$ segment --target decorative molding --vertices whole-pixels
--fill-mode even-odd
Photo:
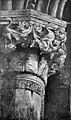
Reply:
[[[5,44],[4,43],[5,48],[2,49],[2,52],[7,50],[7,52],[9,48],[9,53],[11,49],[11,51],[15,51],[15,50],[17,46],[17,44],[20,44],[22,48],[39,48],[41,52],[40,54],[45,54],[45,53],[50,55],[49,60],[50,61],[48,61],[44,58],[39,62],[43,64],[44,63],[40,62],[44,60],[47,63],[43,62],[48,65],[44,65],[47,66],[45,72],[48,73],[48,66],[49,68],[49,77],[52,73],[53,75],[56,71],[57,70],[61,69],[63,67],[67,54],[67,53],[66,49],[65,44],[67,37],[67,35],[65,31],[65,28],[61,27],[57,25],[51,24],[53,23],[48,23],[48,25],[43,26],[42,24],[33,22],[34,21],[19,21],[19,24],[18,25],[10,23],[6,28],[3,34],[3,40]],[[33,58],[35,59],[34,56]],[[41,68],[42,69],[45,67]],[[45,76],[44,74],[43,76]],[[31,59],[32,61],[32,58]],[[48,63],[49,62],[49,65]]]
[[[44,88],[45,90],[44,84],[39,77],[34,76],[29,74],[22,74],[24,75],[19,75],[17,76],[16,85],[16,89],[27,89],[31,91],[35,92],[41,96],[44,96],[45,92]]]
[[[0,26],[2,27],[4,26],[3,36],[1,41],[2,43],[0,50],[2,53],[6,55],[5,57],[4,55],[4,61],[6,68],[5,74],[7,72],[18,72],[23,73],[23,75],[19,74],[17,76],[16,82],[16,86],[19,90],[21,92],[23,88],[27,94],[26,90],[24,89],[29,89],[29,91],[28,93],[32,93],[30,91],[32,91],[34,92],[40,97],[41,101],[40,105],[41,107],[41,116],[43,116],[44,108],[44,101],[45,87],[47,83],[47,79],[50,75],[54,74],[57,70],[61,70],[63,68],[65,60],[67,53],[66,49],[65,44],[67,37],[67,35],[65,31],[66,25],[67,24],[65,21],[59,20],[43,13],[35,11],[35,10],[28,9],[26,10],[9,12],[5,11],[6,12],[2,11],[0,13]],[[18,51],[17,47],[19,44],[21,49]],[[40,115],[40,110],[37,110],[38,114],[38,118]],[[1,72],[3,76],[3,70],[1,65]],[[16,100],[18,96],[19,98],[19,94],[17,93],[16,93]],[[29,94],[29,96],[32,100],[32,98]],[[26,99],[27,98],[24,98],[24,102]],[[39,54],[38,52],[37,50],[39,50]],[[36,97],[36,96],[37,95],[33,96]],[[36,104],[36,99],[35,102]],[[22,52],[21,50],[22,48]]]
[[[46,85],[47,83],[47,78],[48,70],[48,66],[47,62],[43,57],[39,62],[37,55],[34,54],[36,53],[32,54],[30,50],[30,54],[25,53],[21,53],[20,51],[20,53],[16,53],[14,56],[14,53],[11,57],[11,54],[7,56],[9,57],[5,58],[5,63],[7,67],[7,71],[13,71],[24,72],[28,72],[35,75],[39,77],[43,80]]]
[[[0,11],[0,24],[1,26],[3,22],[3,24],[7,24],[9,23],[4,23],[8,21],[9,22],[8,18],[11,18],[13,23],[18,23],[18,21],[24,21],[22,20],[27,21],[29,20],[30,21],[35,21],[37,24],[39,22],[44,25],[48,25],[48,21],[50,23],[54,23],[52,24],[57,25],[61,27],[66,28],[67,24],[65,21],[61,20],[58,19],[51,16],[47,14],[45,14],[41,12],[31,9],[24,9],[22,10],[5,11]]]

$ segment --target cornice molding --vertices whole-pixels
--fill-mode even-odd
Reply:
[[[67,24],[67,22],[62,20],[60,20],[56,18],[51,16],[38,11],[31,9],[23,9],[22,11],[18,10],[14,10],[9,12],[7,11],[0,11],[0,25],[5,24],[7,23],[4,23],[8,21],[7,18],[12,18],[12,22],[15,23],[17,23],[17,21],[28,20],[26,21],[30,20],[28,21],[33,21],[38,22],[44,25],[47,25],[48,23],[48,22],[59,26],[65,28],[66,28]]]
[[[20,59],[14,58],[14,61],[12,58],[11,63],[11,65],[12,65],[12,61],[15,65],[16,66],[10,66],[11,70],[13,69],[14,70],[27,71],[31,71],[34,73],[36,72],[37,75],[42,77],[46,83],[47,85],[47,77],[51,76],[49,75],[55,74],[57,70],[59,70],[64,67],[64,63],[67,55],[67,51],[66,48],[65,43],[67,39],[67,35],[65,31],[66,24],[68,24],[65,21],[59,20],[55,18],[45,14],[31,9],[26,9],[28,10],[16,11],[9,12],[5,11],[6,12],[2,11],[0,13],[0,25],[5,25],[4,31],[3,32],[3,36],[1,40],[1,49],[0,47],[1,52],[8,53],[15,51],[17,49],[17,45],[20,44],[20,45],[23,49],[23,50],[28,48],[32,49],[31,48],[37,49],[36,48],[40,50],[40,55],[45,54],[50,54],[49,59],[49,61],[43,56],[40,61],[36,60],[35,53],[33,56],[31,52],[31,50],[28,57],[25,58],[28,59],[25,64],[21,63]],[[18,62],[15,64],[15,61]],[[24,57],[23,55],[23,59],[24,61]],[[39,61],[39,65],[38,67],[38,63]],[[24,67],[27,66],[26,68]],[[16,24],[17,23],[19,24]],[[8,63],[9,65],[9,62]],[[34,66],[35,65],[37,66]],[[48,73],[48,76],[47,75]]]

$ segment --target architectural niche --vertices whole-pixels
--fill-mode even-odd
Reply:
[[[0,70],[0,80],[1,86],[0,84],[1,94],[1,100],[0,104],[1,104],[1,117],[5,118],[9,115],[11,115],[11,118],[15,119],[15,118],[19,119],[32,120],[40,120],[44,118],[44,104],[45,88],[48,83],[48,77],[63,69],[63,68],[67,53],[65,44],[67,37],[65,30],[67,24],[66,22],[45,14],[41,12],[33,10],[34,9],[25,9],[27,10],[9,12],[5,11],[0,13],[0,28],[4,27],[3,29],[2,36],[0,41],[0,45],[1,61],[3,62],[3,66],[1,63]]]

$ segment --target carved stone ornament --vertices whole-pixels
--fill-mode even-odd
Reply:
[[[12,19],[10,19],[10,24],[5,29],[4,33],[3,33],[4,48],[0,50],[6,52],[7,51],[8,52],[9,51],[10,52],[10,51],[15,51],[15,50],[18,44],[20,44],[23,48],[28,48],[29,47],[29,48],[39,48],[41,52],[40,52],[40,54],[44,54],[47,53],[47,56],[49,53],[50,57],[49,57],[49,61],[46,61],[48,63],[49,62],[49,65],[47,64],[47,66],[49,66],[49,73],[54,74],[56,72],[56,70],[58,70],[62,68],[64,64],[67,53],[66,51],[65,43],[67,38],[66,32],[65,32],[65,28],[61,27],[57,25],[54,25],[55,24],[47,23],[47,25],[44,26],[44,25],[42,25],[40,22],[39,23],[33,22],[33,21],[19,21],[18,24],[14,24],[12,23]],[[43,61],[45,61],[45,59],[43,57],[42,60],[40,61],[40,64],[43,64]],[[49,74],[50,77],[50,74]],[[44,63],[45,64],[45,62]],[[47,68],[48,69],[48,67]],[[34,59],[34,58],[33,58]],[[44,59],[44,60],[43,60]],[[42,66],[42,65],[41,66]],[[43,65],[44,66],[44,65]],[[39,68],[40,69],[40,68]],[[42,69],[42,68],[41,68]],[[40,73],[39,73],[40,74]]]
[[[41,79],[34,75],[26,74],[22,75],[18,75],[17,78],[17,82],[16,80],[17,84],[16,82],[16,88],[21,88],[19,89],[23,88],[21,89],[27,89],[31,90],[35,92],[41,96],[44,96],[45,92],[44,88],[45,89],[44,83],[41,81]]]
[[[67,53],[65,44],[67,37],[67,35],[65,31],[66,26],[66,22],[64,21],[59,20],[43,13],[35,11],[36,10],[27,10],[29,9],[21,11],[6,12],[6,14],[2,12],[0,14],[0,26],[2,26],[4,25],[3,35],[0,43],[0,52],[4,54],[3,59],[3,61],[5,65],[5,70],[1,64],[0,71],[2,75],[8,73],[6,72],[10,72],[17,73],[16,78],[8,78],[12,80],[13,79],[14,79],[16,86],[15,88],[16,94],[15,104],[18,104],[16,108],[16,110],[20,108],[20,109],[27,109],[29,105],[24,105],[26,104],[31,103],[34,107],[37,112],[38,119],[36,120],[40,120],[40,112],[43,119],[44,113],[44,103],[45,87],[47,84],[47,80],[49,76],[56,73],[56,71],[60,70],[63,68]],[[25,100],[27,99],[23,96],[28,96],[28,100]],[[38,102],[36,98],[40,99],[39,100],[39,102]],[[33,93],[33,98],[32,95],[32,91]],[[20,106],[20,104],[23,104],[23,105]],[[0,78],[2,79],[4,77]],[[26,101],[25,103],[23,102]]]

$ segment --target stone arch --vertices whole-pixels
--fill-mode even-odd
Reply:
[[[47,14],[57,18],[60,19],[62,19],[64,10],[66,5],[66,3],[70,0],[0,0],[0,10],[4,11],[5,10],[9,11],[16,10],[29,9],[33,9]]]

